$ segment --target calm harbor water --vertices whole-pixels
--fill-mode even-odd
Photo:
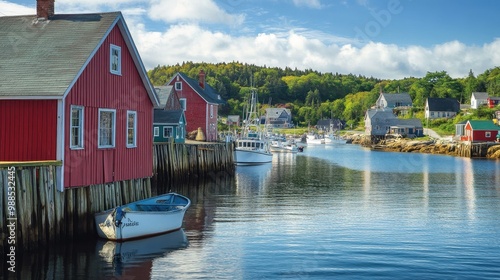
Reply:
[[[261,166],[237,167],[235,178],[227,178],[222,174],[216,174],[208,181],[192,186],[178,186],[171,189],[191,197],[193,204],[186,214],[184,229],[167,235],[131,242],[118,243],[95,240],[65,244],[57,248],[49,248],[23,257],[20,269],[28,271],[23,275],[35,279],[307,279],[500,279],[500,161],[461,158],[437,155],[394,153],[370,151],[356,145],[306,147],[304,154],[275,154],[272,164]]]

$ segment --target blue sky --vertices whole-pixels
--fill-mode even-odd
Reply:
[[[500,1],[491,0],[256,0],[80,0],[55,0],[55,13],[81,13],[122,11],[147,70],[159,65],[172,65],[186,61],[215,63],[237,61],[259,65],[308,69],[326,72],[350,73],[388,79],[399,79],[405,77],[423,77],[427,72],[446,71],[454,78],[467,76],[471,68],[476,75],[500,65]],[[0,0],[0,16],[35,13],[36,0],[24,0],[10,1]]]

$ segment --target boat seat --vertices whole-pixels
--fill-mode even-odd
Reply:
[[[168,205],[149,204],[136,204],[138,210],[143,211],[166,211],[170,210],[170,206]]]
[[[140,203],[136,204],[138,210],[141,211],[168,211],[173,209],[177,207],[178,206],[182,206],[184,205],[174,204],[147,204]]]

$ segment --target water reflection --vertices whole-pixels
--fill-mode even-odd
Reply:
[[[237,167],[234,177],[215,172],[204,182],[194,180],[188,183],[164,186],[165,192],[174,191],[189,197],[192,203],[185,216],[183,229],[189,243],[179,249],[141,254],[142,244],[137,250],[97,241],[86,242],[78,240],[20,257],[18,264],[23,273],[7,279],[104,279],[112,277],[120,279],[266,279],[289,278],[293,279],[372,278],[398,279],[402,276],[410,279],[471,278],[492,279],[500,275],[498,263],[500,246],[497,241],[500,230],[500,162],[429,155],[374,152],[350,144],[340,147],[307,147],[303,153],[275,155],[271,165]]]
[[[150,271],[152,267],[152,263],[153,259],[163,256],[172,251],[188,247],[188,240],[183,228],[182,229],[169,233],[148,238],[122,242],[99,240],[96,245],[96,250],[103,262],[108,264],[107,270],[111,269],[112,275],[107,276],[119,277],[123,276],[140,278],[144,275],[144,271]]]
[[[252,166],[237,166],[235,174],[236,180],[236,186],[238,194],[252,193],[257,194],[262,194],[265,190],[269,176],[270,175],[273,163],[269,163],[265,164]]]

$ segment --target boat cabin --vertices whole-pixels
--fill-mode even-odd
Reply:
[[[265,147],[265,143],[262,141],[257,140],[253,139],[243,139],[237,141],[237,148],[244,149],[253,149],[251,150],[260,149],[264,149]]]

